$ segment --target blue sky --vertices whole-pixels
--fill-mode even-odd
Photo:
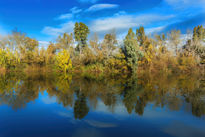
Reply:
[[[6,34],[15,28],[24,32],[40,41],[53,41],[60,34],[67,32],[72,32],[73,28],[75,22],[83,22],[87,24],[91,30],[91,34],[95,32],[102,36],[114,29],[117,32],[118,36],[123,36],[131,26],[134,29],[140,26],[144,26],[147,33],[156,33],[169,31],[171,29],[180,29],[184,34],[187,29],[191,29],[195,26],[200,24],[205,25],[205,0],[0,0],[0,34]]]

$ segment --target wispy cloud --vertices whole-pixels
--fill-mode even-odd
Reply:
[[[115,12],[114,16],[119,16],[128,14],[124,11],[120,11],[116,13]]]
[[[72,7],[74,8],[70,9],[70,12],[65,14],[63,14],[57,17],[56,19],[59,20],[72,19],[75,15],[80,13],[81,11],[82,13],[82,9],[81,9],[77,7]]]
[[[42,31],[43,33],[48,35],[57,36],[65,32],[72,32],[74,27],[74,23],[75,24],[73,21],[69,21],[69,22],[61,24],[60,25],[56,27],[52,27],[46,26]]]
[[[95,11],[106,9],[113,8],[115,8],[119,6],[115,4],[97,4],[92,6],[86,10],[83,10],[77,7],[72,8],[69,13],[63,14],[59,16],[54,20],[64,20],[64,23],[61,24],[55,27],[48,26],[44,27],[44,29],[42,31],[43,33],[48,35],[57,36],[65,32],[72,32],[74,27],[75,22],[74,17],[78,16],[81,14],[79,13]]]
[[[109,31],[113,29],[120,30],[124,30],[141,26],[147,25],[161,21],[166,21],[174,17],[174,15],[160,15],[144,14],[142,15],[121,15],[103,18],[96,19],[91,21],[87,24],[93,33],[94,32],[98,32],[100,33]],[[68,22],[61,24],[57,27],[45,27],[43,31],[43,33],[50,35],[56,36],[65,32],[72,32],[74,27],[74,21],[68,21]],[[161,28],[156,28],[159,29]]]
[[[120,6],[116,4],[96,4],[92,6],[85,10],[81,9],[77,7],[72,7],[74,8],[70,9],[70,12],[65,14],[63,14],[57,17],[56,19],[59,20],[66,20],[71,19],[77,15],[78,14],[82,12],[92,12],[101,10],[110,9],[116,8]]]
[[[85,120],[85,122],[91,126],[98,128],[110,128],[117,127],[117,125],[112,123],[107,123],[99,121],[91,120]]]
[[[56,97],[52,97],[46,96],[42,98],[43,103],[48,104],[52,104],[56,103]],[[48,42],[45,42],[39,41],[39,44],[44,44]]]
[[[146,34],[150,34],[162,32],[167,26],[168,25],[165,25],[161,26],[148,28],[144,31],[146,31]]]
[[[46,26],[42,32],[49,35],[56,36],[62,33],[67,32],[72,32],[76,21],[80,21],[86,23],[89,27],[92,32],[96,32],[100,35],[103,35],[113,29],[120,35],[124,32],[125,33],[130,28],[136,28],[140,26],[144,26],[147,33],[163,32],[167,30],[167,27],[178,22],[188,21],[198,14],[202,12],[201,8],[204,8],[205,0],[199,0],[195,2],[191,0],[163,0],[160,6],[153,9],[142,12],[131,13],[129,10],[124,9],[117,12],[114,10],[110,10],[104,14],[96,16],[91,13],[98,11],[109,9],[118,9],[119,6],[123,8],[123,5],[105,3],[103,4],[95,4],[91,6],[86,8],[85,6],[81,9],[77,7],[72,8],[69,13],[63,14],[57,18],[64,22],[56,26]],[[94,0],[92,1],[85,0],[77,0],[83,2],[87,2],[94,3],[98,1]],[[198,20],[193,23],[196,24],[200,22]],[[180,29],[184,27],[185,26],[180,26]],[[188,28],[192,29],[192,25]],[[194,8],[198,6],[200,8]],[[172,28],[176,28],[176,24],[175,26]],[[186,23],[190,24],[189,22]]]
[[[126,29],[134,27],[142,26],[143,25],[147,25],[155,22],[155,23],[159,21],[165,21],[169,19],[175,17],[172,15],[158,15],[148,14],[144,14],[142,15],[124,15],[111,17],[100,19],[94,20],[91,24],[91,30],[98,32],[101,31],[108,31],[112,29]]]
[[[47,26],[43,28],[42,33],[53,36],[57,36],[63,33],[68,32],[72,32],[74,27],[74,25],[75,23],[73,18],[76,16],[78,16],[78,14],[82,12],[82,9],[81,9],[77,7],[72,7],[74,8],[71,8],[69,13],[63,14],[59,16],[56,18],[54,19],[57,20],[63,20],[64,23],[61,24],[55,27]]]
[[[73,14],[69,13],[65,14],[60,15],[57,19],[59,20],[70,19],[73,17]]]
[[[74,14],[75,14],[79,13],[83,10],[77,7],[74,7],[70,9],[71,13]]]
[[[116,4],[96,4],[92,6],[87,9],[86,12],[90,12],[102,10],[107,9],[112,9],[117,8],[120,6]]]
[[[50,42],[44,41],[37,41],[39,42],[39,46],[40,48],[44,48],[48,47],[49,43]],[[53,104],[54,103],[56,102],[56,98],[54,101],[54,98],[50,98],[52,99],[50,100]],[[49,104],[51,103],[47,103],[49,102],[44,98],[43,100],[45,104]],[[54,102],[52,102],[52,101],[53,101]]]

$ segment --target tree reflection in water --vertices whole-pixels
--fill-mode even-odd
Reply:
[[[95,109],[100,99],[110,111],[115,112],[116,105],[121,101],[129,114],[134,113],[143,116],[144,110],[148,103],[152,103],[157,107],[165,107],[172,111],[177,111],[184,109],[189,112],[198,117],[205,115],[205,84],[204,77],[192,76],[185,76],[149,75],[139,75],[135,77],[120,79],[119,78],[115,79],[107,78],[99,80],[96,80],[73,76],[60,76],[53,74],[18,74],[18,75],[9,73],[5,75],[0,75],[0,103],[5,104],[16,110],[20,108],[24,108],[26,104],[38,98],[40,93],[47,92],[50,97],[56,96],[57,102],[65,107],[72,107],[74,111],[74,115],[76,119],[82,119],[89,113],[90,107]]]

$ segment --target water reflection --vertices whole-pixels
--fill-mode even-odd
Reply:
[[[56,102],[63,105],[65,107],[73,108],[74,118],[77,119],[83,119],[91,110],[100,109],[96,107],[102,102],[104,106],[106,106],[110,112],[115,113],[119,105],[126,108],[128,114],[135,113],[143,117],[144,111],[148,104],[153,104],[154,107],[158,107],[165,108],[171,111],[185,111],[195,116],[200,117],[205,115],[205,82],[204,77],[188,76],[145,75],[134,77],[129,77],[122,79],[107,79],[96,80],[74,76],[59,76],[55,74],[15,74],[0,75],[0,104],[5,104],[16,110],[23,108],[30,102],[34,101],[39,98],[39,94],[48,94],[47,98],[44,98],[44,102],[48,104]],[[87,122],[90,124],[98,124],[98,122]]]

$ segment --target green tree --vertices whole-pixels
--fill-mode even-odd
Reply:
[[[75,39],[78,43],[77,50],[81,52],[82,48],[86,47],[87,45],[87,38],[90,31],[89,30],[88,25],[87,27],[84,23],[80,22],[81,23],[76,23],[75,26],[74,31]]]
[[[89,111],[89,106],[88,108],[86,98],[83,94],[81,95],[77,94],[77,98],[78,97],[76,101],[75,102],[74,109],[74,113],[75,119],[82,119],[87,115]]]
[[[136,36],[131,28],[130,28],[126,37],[124,40],[124,53],[128,64],[132,70],[134,72],[135,72],[138,64],[138,60],[141,55],[141,54],[139,50],[139,46],[137,42]]]

